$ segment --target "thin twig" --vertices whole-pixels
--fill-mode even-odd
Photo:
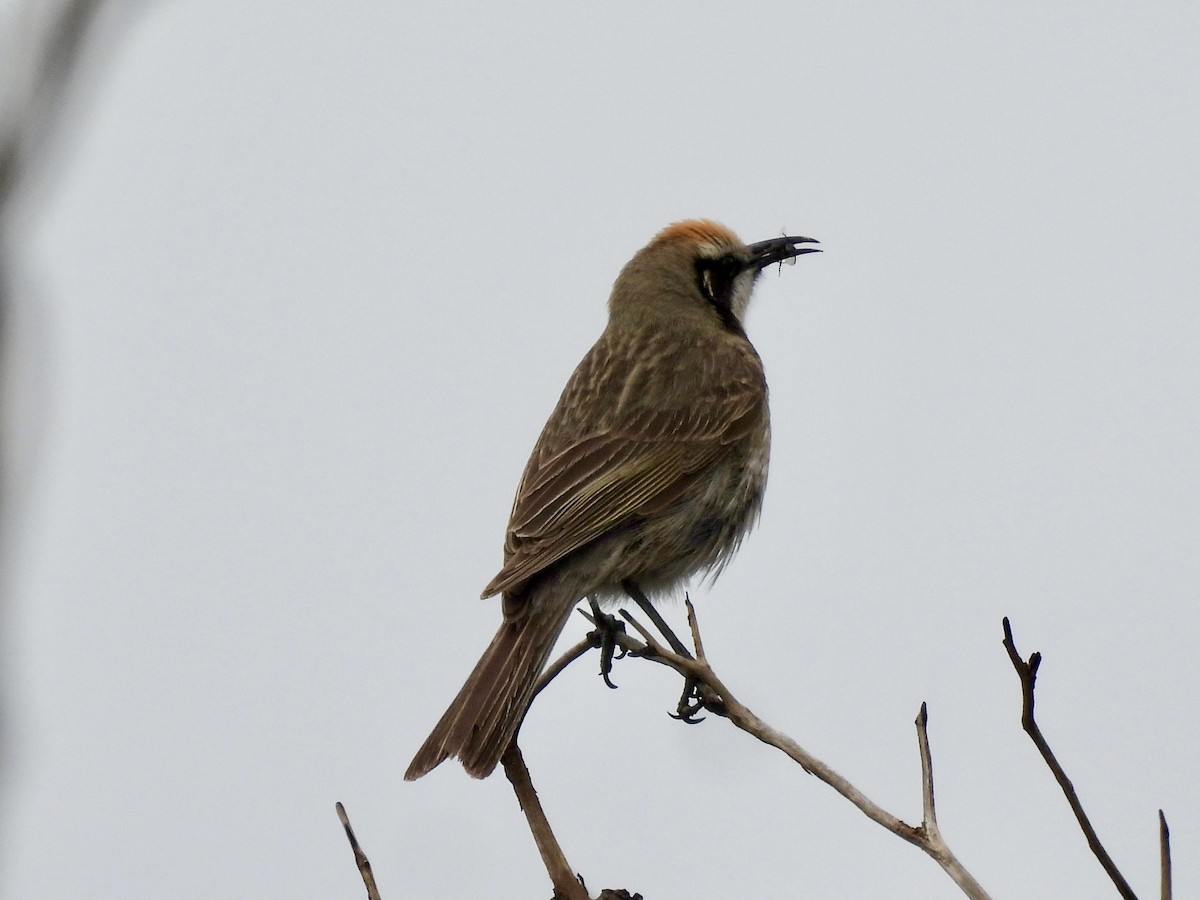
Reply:
[[[1035,651],[1026,662],[1016,649],[1009,620],[1006,616],[1003,620],[1004,646],[1019,677],[1022,689],[1023,706],[1022,711],[1022,726],[1037,748],[1062,790],[1093,853],[1113,882],[1118,891],[1125,900],[1136,900],[1136,895],[1103,846],[1086,813],[1074,787],[1043,735],[1034,717],[1036,676],[1042,660],[1041,654]]]
[[[535,686],[527,708],[532,704],[533,699],[573,662],[597,646],[590,636],[581,640],[566,651],[543,672]]]
[[[1173,894],[1172,883],[1172,873],[1169,830],[1163,810],[1158,810],[1159,824],[1160,850],[1161,884],[1161,900],[1171,900]]]
[[[920,830],[926,841],[919,846],[939,863],[966,895],[970,897],[986,896],[981,886],[957,859],[942,835],[937,821],[932,757],[928,735],[928,711],[926,702],[922,702],[920,711],[915,721],[918,737],[918,746],[922,772],[922,794],[923,818]]]
[[[644,650],[648,655],[668,658],[674,655],[657,641],[654,635],[631,614],[623,608],[618,610],[619,615],[638,632],[642,639]]]
[[[588,900],[588,893],[569,864],[555,837],[541,805],[519,747],[515,739],[510,744],[501,760],[507,777],[512,785],[555,891],[555,900]]]
[[[706,656],[702,639],[698,624],[698,620],[694,606],[691,602],[689,597],[685,596],[685,605],[689,627],[696,653],[696,658],[701,661],[706,661]]]
[[[359,844],[349,820],[343,804],[339,801],[336,805],[336,811],[352,848],[357,866],[367,891],[368,900],[381,900],[369,861]]]

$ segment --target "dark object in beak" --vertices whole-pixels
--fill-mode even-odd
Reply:
[[[751,256],[746,268],[757,271],[775,263],[780,263],[808,253],[821,252],[819,248],[799,247],[795,245],[806,243],[819,243],[816,239],[799,236],[781,236],[748,245]]]

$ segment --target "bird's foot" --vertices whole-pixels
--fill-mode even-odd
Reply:
[[[688,676],[685,680],[683,691],[678,702],[676,712],[668,715],[687,724],[699,724],[706,717],[696,715],[705,710],[720,716],[728,716],[723,699],[709,686],[696,677]]]
[[[613,690],[617,688],[610,678],[614,659],[624,658],[626,651],[618,646],[616,635],[625,633],[625,623],[616,617],[602,611],[594,597],[589,597],[588,601],[590,605],[595,627],[588,635],[594,646],[600,648],[600,673],[606,685]]]

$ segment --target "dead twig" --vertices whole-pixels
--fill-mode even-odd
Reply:
[[[938,862],[968,897],[986,897],[983,889],[969,872],[959,862],[942,836],[937,822],[935,799],[932,756],[927,732],[928,714],[926,703],[922,702],[921,708],[915,723],[917,730],[922,776],[923,819],[919,831],[923,837],[923,842],[916,844]]]
[[[1084,809],[1075,788],[1041,732],[1034,715],[1036,678],[1042,659],[1040,652],[1033,652],[1026,661],[1016,649],[1009,620],[1006,616],[1003,620],[1004,646],[1020,680],[1023,700],[1021,721],[1023,728],[1035,745],[1061,788],[1093,853],[1113,882],[1121,896],[1127,900],[1136,900],[1136,895],[1103,846]]]
[[[367,890],[368,900],[381,900],[369,861],[358,842],[343,805],[339,800],[336,804],[336,811],[352,848],[359,871]]]

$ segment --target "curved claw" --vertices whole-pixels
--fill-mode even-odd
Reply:
[[[691,725],[699,724],[707,719],[704,717],[696,717],[692,715],[704,706],[698,703],[696,706],[680,713],[667,713],[670,717],[678,721]]]
[[[697,717],[696,713],[706,709],[706,704],[700,692],[700,683],[694,678],[689,677],[685,679],[684,688],[679,700],[675,713],[669,713],[670,717],[686,724],[698,724],[703,721],[706,717]]]
[[[616,634],[625,632],[624,622],[609,614],[603,613],[594,599],[588,598],[596,627],[589,635],[594,645],[600,649],[600,674],[606,686],[611,689],[619,688],[610,678],[614,659],[622,659],[626,654],[626,650],[617,644]]]

